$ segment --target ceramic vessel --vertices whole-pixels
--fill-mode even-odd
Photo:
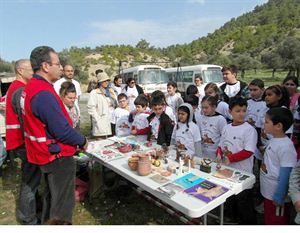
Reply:
[[[144,176],[145,176],[151,173],[151,161],[149,160],[149,156],[145,155],[140,155],[140,157],[138,163],[138,168],[137,170],[139,175]]]
[[[138,165],[139,157],[132,157],[128,159],[128,165],[131,170],[136,171],[138,169]]]

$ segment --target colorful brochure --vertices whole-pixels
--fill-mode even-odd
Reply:
[[[180,185],[185,188],[188,188],[200,183],[200,182],[204,181],[204,179],[199,177],[192,173],[188,173],[190,174],[185,175],[182,177],[175,180],[174,182]]]
[[[184,192],[197,198],[204,202],[208,203],[215,199],[219,197],[228,191],[228,189],[220,185],[218,185],[207,180],[204,180],[204,181],[196,185],[185,190],[184,191]]]

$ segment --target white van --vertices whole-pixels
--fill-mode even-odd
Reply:
[[[129,77],[130,78],[134,78],[137,82],[137,84],[143,88],[145,94],[151,94],[154,90],[159,90],[165,93],[167,92],[167,88],[168,78],[166,74],[166,70],[162,67],[157,65],[141,65],[133,67],[124,69],[120,71],[120,74],[125,84]]]
[[[223,76],[221,71],[222,67],[217,65],[209,64],[200,64],[198,65],[178,67],[166,68],[167,76],[169,80],[169,81],[173,81],[177,82],[178,89],[181,93],[185,93],[186,90],[189,85],[195,85],[195,77],[197,76],[201,76],[203,80],[203,84],[206,84],[212,82],[216,83],[219,87],[223,81]]]

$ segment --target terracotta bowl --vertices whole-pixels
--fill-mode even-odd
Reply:
[[[131,170],[136,171],[138,168],[138,164],[139,158],[137,157],[132,157],[128,159],[128,165]]]

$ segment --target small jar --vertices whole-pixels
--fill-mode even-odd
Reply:
[[[149,175],[151,172],[151,161],[149,160],[149,156],[145,155],[140,155],[140,158],[138,162],[138,168],[137,170],[139,175],[144,176]]]

